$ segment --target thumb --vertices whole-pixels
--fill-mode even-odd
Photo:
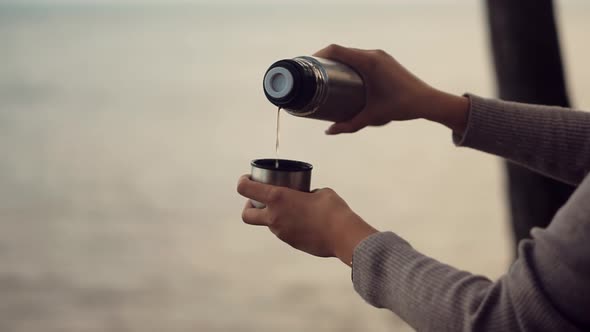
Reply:
[[[364,111],[363,111],[352,119],[348,121],[341,122],[332,124],[325,132],[328,135],[334,135],[344,133],[354,133],[367,126],[367,123],[365,118]]]

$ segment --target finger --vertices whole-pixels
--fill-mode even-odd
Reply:
[[[284,190],[285,188],[274,186],[257,182],[251,180],[249,175],[244,175],[240,177],[238,182],[237,189],[238,193],[247,198],[249,198],[265,204],[278,199]]]
[[[263,226],[268,225],[267,210],[265,209],[260,209],[253,207],[252,203],[248,200],[242,212],[242,219],[246,224]]]
[[[344,47],[336,44],[332,44],[317,52],[313,54],[314,56],[326,58],[334,60],[345,63],[356,69],[361,72],[367,69],[367,55],[365,50]]]
[[[327,136],[328,135],[335,135],[345,133],[353,133],[358,131],[364,127],[364,126],[359,125],[351,122],[342,122],[340,123],[335,123],[329,127],[326,131]]]
[[[351,120],[332,124],[326,131],[326,135],[334,135],[344,133],[354,133],[367,126],[368,122],[366,116],[365,109]]]

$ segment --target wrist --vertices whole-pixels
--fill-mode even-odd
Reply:
[[[342,227],[337,227],[332,237],[334,256],[340,259],[344,263],[349,266],[351,266],[354,251],[358,244],[371,235],[378,232],[377,230],[363,220],[357,215],[351,211],[351,215],[341,220],[336,220],[336,223]]]
[[[428,103],[429,105],[428,110],[423,117],[424,119],[439,123],[447,127],[457,134],[463,134],[466,128],[469,111],[470,103],[468,98],[463,96],[459,96],[436,90],[432,98],[430,98]]]

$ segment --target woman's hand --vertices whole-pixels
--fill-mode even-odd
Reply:
[[[242,219],[246,224],[267,226],[278,238],[295,248],[316,256],[325,257],[337,257],[350,266],[354,249],[363,239],[377,231],[364,221],[349,208],[345,201],[341,198],[331,189],[321,189],[306,193],[283,187],[273,186],[252,181],[247,174],[238,179],[237,191],[243,196],[263,203],[267,206],[262,209],[254,208],[248,200],[242,214]]]
[[[331,45],[313,54],[316,56],[330,59],[344,63],[355,69],[363,78],[366,90],[366,104],[364,109],[352,119],[347,121],[333,124],[326,132],[328,134],[353,133],[367,126],[380,126],[394,120],[408,120],[422,118],[442,123],[458,133],[463,133],[465,127],[469,105],[467,98],[451,95],[435,89],[431,87],[419,79],[397,62],[392,56],[381,50],[363,50],[335,45]]]

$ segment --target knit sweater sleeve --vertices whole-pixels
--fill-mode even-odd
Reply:
[[[390,309],[418,331],[590,331],[590,205],[590,176],[588,176],[546,229],[534,229],[530,240],[523,240],[519,246],[519,256],[507,273],[495,281],[444,264],[413,249],[409,243],[392,232],[375,233],[355,247],[352,270],[354,289],[373,306]],[[455,137],[455,142],[505,157],[555,177],[577,184],[588,171],[588,156],[589,143],[583,131],[590,127],[590,118],[580,112],[492,101],[470,96],[472,104],[468,127],[463,137]],[[560,111],[559,116],[547,112]]]
[[[578,184],[590,170],[590,113],[558,107],[534,105],[483,98],[468,94],[470,101],[470,110],[466,130],[463,135],[453,134],[455,144],[476,149],[502,157],[549,176],[571,184]]]

